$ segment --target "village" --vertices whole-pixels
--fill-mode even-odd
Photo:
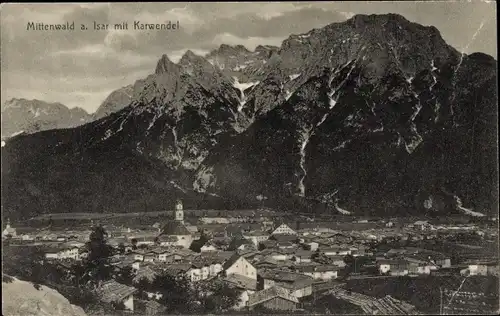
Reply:
[[[135,285],[141,282],[151,282],[161,273],[186,277],[191,283],[221,281],[239,292],[239,301],[231,310],[251,311],[262,308],[273,311],[310,311],[317,300],[330,297],[347,302],[367,314],[414,314],[420,312],[418,307],[389,295],[376,297],[353,291],[345,285],[351,282],[375,281],[401,277],[420,278],[452,275],[465,278],[472,276],[498,277],[498,260],[496,251],[490,252],[490,257],[479,252],[480,246],[461,245],[467,250],[453,254],[442,249],[447,243],[460,246],[460,235],[475,236],[480,245],[491,243],[492,249],[496,249],[497,230],[493,227],[480,227],[476,224],[435,225],[426,220],[402,224],[391,220],[385,220],[369,229],[335,230],[310,220],[305,222],[280,220],[262,216],[248,224],[244,218],[213,217],[185,218],[182,201],[177,201],[173,218],[163,223],[155,223],[148,229],[139,229],[108,224],[103,226],[107,233],[106,242],[116,250],[111,259],[114,269],[130,269],[133,273],[133,285],[127,285],[114,280],[106,281],[100,288],[102,301],[109,303],[118,302],[132,312],[145,303],[148,315],[162,314],[162,306],[156,302],[161,294],[150,292],[146,301],[134,297],[138,290]],[[42,230],[21,234],[8,222],[2,237],[13,247],[27,247],[35,245],[43,249],[46,259],[64,266],[83,259],[87,254],[84,247],[91,228],[83,231],[67,229],[56,231]],[[485,294],[469,292],[468,297],[480,297]],[[453,293],[454,289],[444,289],[444,293]],[[458,303],[449,305],[459,309]]]

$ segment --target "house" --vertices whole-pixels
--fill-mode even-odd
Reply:
[[[10,219],[7,219],[7,221],[6,228],[3,230],[2,237],[6,238],[9,237],[15,237],[17,236],[17,232],[15,228],[11,227],[10,223]]]
[[[164,315],[167,307],[153,300],[137,300],[136,302],[136,306],[137,306],[136,310],[141,312],[141,315],[150,316],[157,316]]]
[[[177,246],[175,245],[177,245],[179,241],[177,236],[161,235],[156,238],[156,243],[163,247]]]
[[[22,234],[21,236],[21,240],[26,241],[31,241],[35,240],[35,237],[31,235],[27,234]],[[8,232],[7,235],[9,235]]]
[[[269,240],[275,240],[278,244],[281,243],[297,243],[299,242],[299,238],[295,235],[291,234],[277,234],[270,236]]]
[[[469,275],[479,275],[484,276],[488,275],[488,269],[487,265],[481,264],[469,264],[468,267]]]
[[[188,263],[175,263],[173,264],[168,264],[160,267],[163,272],[177,278],[186,278],[191,281],[195,281],[199,280],[199,277],[200,273],[197,269],[193,269],[192,265]]]
[[[200,249],[200,252],[204,253],[205,252],[209,252],[218,251],[220,250],[217,245],[213,242],[211,241],[209,241],[203,245]]]
[[[156,241],[156,237],[154,236],[137,236],[132,237],[131,235],[130,239],[136,239],[137,241],[137,242],[136,246],[138,247],[142,245],[147,246],[152,246],[154,245]]]
[[[266,256],[261,260],[255,263],[254,264],[258,270],[264,268],[276,268],[281,264],[276,260],[269,256]]]
[[[309,263],[312,261],[312,257],[314,253],[313,251],[298,249],[300,250],[296,250],[293,256],[292,260],[293,260],[298,263]]]
[[[81,259],[80,252],[78,247],[75,247],[60,245],[56,246],[50,246],[46,248],[45,253],[45,257],[48,259],[56,259],[61,260],[66,259],[79,260]]]
[[[296,248],[297,246],[297,245],[290,242],[278,242],[277,244],[277,248],[280,249],[289,249]]]
[[[139,261],[144,261],[145,256],[150,252],[148,250],[140,249],[136,249],[129,253],[133,255],[134,260]]]
[[[421,230],[427,230],[432,229],[433,226],[427,221],[416,221],[413,225],[414,228],[417,228]]]
[[[319,243],[315,241],[304,241],[303,244],[305,247],[311,251],[316,251],[319,247]]]
[[[137,291],[137,289],[117,282],[113,279],[102,284],[97,290],[99,299],[103,302],[111,304],[114,303],[123,303],[126,310],[134,311],[134,295]]]
[[[289,293],[293,295],[297,298],[308,296],[312,294],[312,290],[313,278],[309,276],[303,274],[279,270],[263,270],[259,271],[258,278],[258,282],[257,289],[264,289],[272,287],[280,287],[286,289]]]
[[[260,243],[265,241],[268,240],[269,236],[269,234],[263,231],[250,231],[252,232],[245,233],[244,232],[243,237],[252,241],[256,247],[258,247]]]
[[[404,260],[386,260],[382,259],[384,260],[377,260],[377,266],[380,274],[385,274],[389,273],[391,275],[408,275],[409,273],[409,265],[408,261]]]
[[[85,243],[77,241],[69,241],[65,243],[64,246],[69,247],[73,247],[71,248],[75,247],[80,249],[85,246]]]
[[[335,248],[329,247],[331,248],[323,248],[319,250],[324,253],[327,256],[339,256],[337,255],[344,256],[350,254],[351,254],[351,250],[347,248]]]
[[[249,297],[255,293],[257,289],[257,280],[249,278],[235,274],[233,274],[223,278],[223,281],[232,286],[239,289],[241,292],[239,299],[239,301],[234,308],[236,309],[240,309],[246,306],[248,301],[249,301]]]
[[[212,265],[212,262],[206,258],[202,257],[198,257],[193,260],[192,265],[196,268],[200,270],[200,274],[201,280],[205,280],[209,278],[210,277],[214,276]]]
[[[237,236],[232,239],[232,240],[228,247],[229,252],[230,251],[241,250],[255,250],[256,248],[255,244],[250,240],[245,238],[242,236]]]
[[[280,225],[272,232],[272,235],[277,235],[281,234],[286,235],[297,235],[297,232],[292,229],[287,225],[284,223]]]
[[[338,277],[338,273],[339,267],[332,265],[305,264],[303,265],[295,265],[293,268],[296,272],[304,275],[309,276],[315,280],[323,280],[323,281],[335,279]]]
[[[242,256],[236,253],[228,260],[224,263],[223,268],[226,276],[233,274],[235,274],[253,279],[257,279],[257,271],[255,267],[246,259]]]
[[[277,248],[278,242],[275,240],[270,239],[260,242],[259,246],[261,246],[266,249],[268,249]]]
[[[290,249],[290,251],[289,251],[285,249],[264,249],[261,253],[262,255],[267,256],[277,261],[285,261],[290,259],[293,258],[294,254],[294,249]]]
[[[248,309],[252,310],[261,306],[266,309],[275,310],[293,311],[297,309],[298,301],[296,297],[292,295],[286,290],[282,288],[278,287],[272,287],[256,292],[250,296],[247,305]]]

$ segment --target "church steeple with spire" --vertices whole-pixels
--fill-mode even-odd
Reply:
[[[184,223],[184,219],[183,204],[181,200],[177,200],[175,208],[175,220],[179,222]]]

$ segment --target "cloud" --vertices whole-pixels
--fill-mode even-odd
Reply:
[[[0,13],[2,89],[2,102],[11,97],[39,98],[53,102],[59,102],[72,106],[81,106],[92,113],[110,92],[144,77],[153,72],[158,58],[165,53],[173,60],[178,60],[188,48],[199,55],[203,55],[223,43],[233,45],[241,44],[252,50],[258,45],[279,45],[288,35],[305,33],[314,28],[319,28],[331,23],[343,21],[357,14],[400,13],[411,21],[436,26],[448,43],[459,49],[469,44],[467,52],[480,51],[496,55],[496,3],[477,2],[471,3],[455,2],[295,2],[240,3],[153,3],[23,4],[4,4]],[[130,27],[135,19],[149,23],[160,23],[179,20],[182,29],[174,31],[124,31],[111,29],[106,31],[38,32],[25,30],[27,22],[60,23],[73,20],[77,27],[82,23],[91,26],[93,22],[114,24],[128,21]],[[472,40],[482,20],[485,24]]]
[[[175,63],[178,63],[186,51],[190,50],[196,55],[200,56],[204,56],[208,54],[210,52],[207,50],[202,50],[194,48],[190,48],[192,49],[185,49],[173,51],[168,53],[167,55],[170,60]]]
[[[215,46],[219,46],[222,44],[227,44],[232,46],[239,45],[243,45],[250,50],[254,50],[258,45],[270,45],[279,46],[284,39],[284,37],[250,37],[242,38],[234,35],[230,33],[223,33],[215,36],[212,42]]]

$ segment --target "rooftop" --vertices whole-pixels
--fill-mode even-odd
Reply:
[[[251,290],[255,291],[257,288],[257,284],[256,280],[250,278],[235,274],[232,274],[227,276],[223,279],[224,281],[243,289]]]
[[[137,291],[137,289],[117,282],[115,280],[111,280],[102,284],[102,285],[98,290],[99,295],[101,300],[107,303],[118,302],[123,300]]]
[[[272,288],[265,289],[257,292],[250,296],[248,302],[248,306],[253,306],[264,302],[274,298],[279,297],[293,302],[298,304],[298,300],[294,295],[289,294],[287,290],[279,287],[270,287]]]
[[[174,236],[182,236],[189,235],[191,234],[184,224],[179,221],[171,220],[170,219],[163,227],[161,231],[161,235]]]

